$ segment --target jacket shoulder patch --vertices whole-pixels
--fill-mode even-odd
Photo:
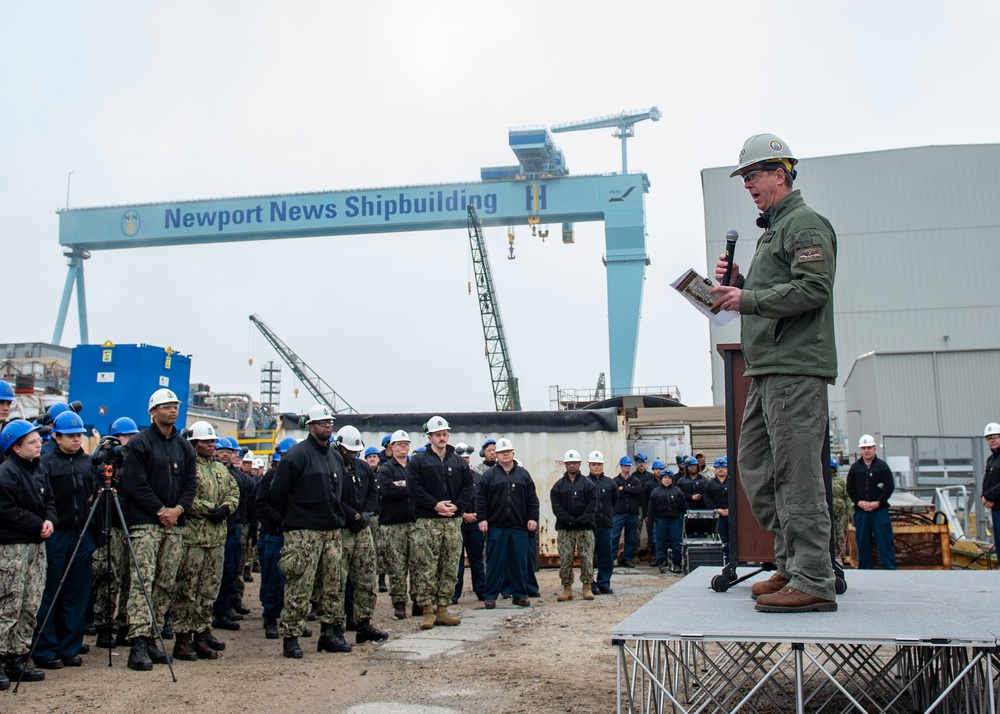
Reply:
[[[796,262],[801,263],[820,261],[825,260],[825,254],[822,246],[811,246],[798,248],[796,255]]]

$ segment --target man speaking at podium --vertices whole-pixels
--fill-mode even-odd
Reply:
[[[806,206],[800,192],[792,188],[797,160],[783,141],[772,134],[758,134],[745,141],[733,178],[738,176],[761,213],[756,224],[763,229],[750,267],[744,277],[734,261],[731,268],[724,255],[716,265],[715,277],[722,285],[712,288],[716,307],[741,313],[741,344],[751,383],[742,423],[738,461],[740,476],[754,515],[763,528],[774,533],[777,571],[769,580],[753,584],[752,592],[758,612],[835,612],[835,582],[830,553],[830,517],[826,500],[821,454],[828,425],[827,387],[837,376],[833,312],[833,290],[836,266],[836,235],[829,221]]]

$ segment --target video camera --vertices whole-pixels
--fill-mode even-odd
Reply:
[[[101,438],[98,445],[92,456],[92,462],[95,466],[112,465],[116,467],[120,467],[129,450],[128,446],[122,444],[117,437],[108,435]]]

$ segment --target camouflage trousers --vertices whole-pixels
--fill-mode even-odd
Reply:
[[[129,627],[129,638],[142,637],[153,637],[157,636],[143,589],[139,581],[140,574],[150,596],[156,623],[162,626],[164,616],[170,605],[177,574],[183,554],[184,527],[175,527],[168,530],[160,525],[140,524],[130,527],[130,535],[140,570],[132,570],[127,603],[127,615]]]
[[[354,585],[354,617],[359,620],[370,619],[374,613],[377,598],[376,591],[377,578],[375,548],[370,527],[355,534],[346,529],[342,531],[343,559],[343,569],[346,575]],[[344,603],[341,599],[336,623],[344,622]]]
[[[0,544],[0,654],[24,655],[29,651],[36,624],[36,615],[41,601],[46,579],[47,561],[44,544]]]
[[[171,626],[177,632],[202,632],[210,628],[211,624],[213,605],[220,589],[225,547],[221,545],[207,548],[185,544],[182,560],[177,572],[177,581],[171,609]]]
[[[380,575],[388,572],[388,565],[386,547],[383,534],[379,524],[379,516],[373,514],[370,518],[370,527],[372,538],[374,543],[376,558],[376,572]]]
[[[580,582],[584,584],[590,584],[594,582],[593,558],[595,545],[594,530],[562,530],[557,532],[557,544],[560,562],[559,573],[561,582],[564,587],[573,584],[573,567],[574,551],[579,555],[581,566]]]
[[[93,557],[93,573],[95,581],[94,623],[98,629],[107,629],[127,625],[126,617],[127,603],[132,566],[130,553],[122,529],[112,528],[109,533],[108,542],[95,550]]]
[[[463,546],[460,526],[462,518],[422,518],[417,520],[413,527],[411,584],[417,604],[421,606],[437,605],[446,606],[451,604],[457,580],[458,562]]]
[[[321,624],[336,623],[337,612],[343,623],[343,601],[346,578],[342,564],[343,552],[341,531],[289,530],[284,533],[284,541],[278,565],[285,578],[284,602],[279,625],[279,631],[282,637],[297,637],[301,635],[310,607],[310,600],[314,599],[318,603],[317,611]]]
[[[407,588],[408,580],[411,576],[413,564],[413,529],[416,524],[412,523],[381,525],[379,531],[379,543],[383,548],[386,559],[390,601],[396,603],[407,601]]]

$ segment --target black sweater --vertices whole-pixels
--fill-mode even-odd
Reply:
[[[407,481],[408,473],[407,468],[394,459],[382,462],[378,474],[380,484],[381,504],[380,525],[389,525],[411,523],[415,521],[413,500],[411,498]]]
[[[534,484],[528,471],[515,463],[508,473],[499,463],[483,473],[478,485],[476,504],[476,513],[478,521],[487,521],[489,526],[525,530],[529,519],[537,523],[539,516],[539,503]]]
[[[45,471],[39,468],[39,460],[28,461],[11,452],[0,466],[0,544],[37,544],[42,542],[41,531],[45,520],[51,521],[54,526],[58,526],[55,504]]]
[[[864,460],[860,459],[851,465],[846,481],[847,491],[849,497],[855,505],[855,511],[861,511],[857,504],[861,501],[879,501],[879,508],[889,508],[889,499],[894,489],[894,476],[885,461],[875,457],[870,467],[865,464]]]
[[[296,530],[335,530],[345,527],[346,519],[342,501],[342,490],[345,477],[343,460],[338,452],[327,443],[322,444],[311,435],[283,455],[271,485],[271,498],[274,508],[282,517],[281,527],[283,531]]]
[[[181,507],[185,512],[190,509],[195,495],[197,484],[194,449],[174,427],[169,437],[165,437],[154,424],[140,431],[128,444],[129,449],[119,473],[120,487],[123,497],[123,510],[128,525],[160,523],[157,513],[163,508]],[[183,512],[178,521],[178,527],[186,524]]]
[[[683,515],[687,510],[687,501],[683,492],[676,485],[666,488],[661,485],[652,491],[646,511],[646,517],[652,523],[658,518],[676,518]]]
[[[614,511],[619,499],[617,486],[614,480],[602,474],[598,479],[591,475],[587,476],[594,484],[598,492],[597,507],[595,518],[595,527],[600,528],[612,527]]]
[[[435,510],[436,504],[443,501],[450,501],[459,509],[454,517],[459,517],[466,512],[473,512],[475,507],[473,500],[474,488],[471,470],[465,460],[457,455],[451,445],[447,445],[445,456],[443,460],[429,448],[425,451],[414,454],[410,459],[407,469],[409,473],[407,480],[411,495],[415,503],[415,518],[442,518]]]
[[[77,530],[82,528],[86,521],[91,507],[91,500],[96,488],[96,482],[89,454],[80,449],[75,454],[67,454],[58,449],[41,457],[40,462],[47,475],[59,520],[58,530]]]
[[[1000,449],[991,451],[986,463],[986,467],[984,473],[982,497],[994,503],[993,510],[1000,510]]]
[[[575,479],[571,479],[564,472],[564,476],[555,483],[550,491],[550,499],[553,513],[556,518],[555,530],[592,530],[595,526],[595,519],[597,507],[597,489],[593,480],[579,473]]]
[[[619,498],[614,510],[615,514],[638,514],[641,506],[641,499],[643,482],[641,478],[635,474],[631,474],[628,478],[620,475],[613,479],[618,489]]]

